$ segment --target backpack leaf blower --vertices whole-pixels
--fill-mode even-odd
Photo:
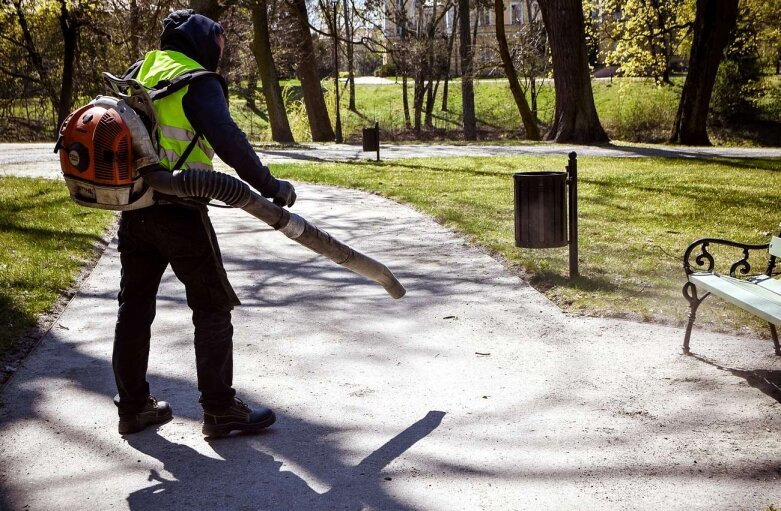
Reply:
[[[251,190],[246,183],[227,174],[204,170],[169,171],[160,165],[158,154],[150,134],[155,132],[156,120],[152,106],[153,96],[136,80],[122,80],[105,73],[106,79],[120,98],[101,95],[87,105],[74,111],[63,123],[55,149],[59,153],[62,172],[71,197],[78,204],[89,207],[122,211],[149,207],[155,203],[154,192],[177,198],[205,198],[218,200],[229,206],[242,209],[309,249],[379,284],[395,299],[403,297],[407,291],[386,266],[339,241],[298,215],[280,207]]]

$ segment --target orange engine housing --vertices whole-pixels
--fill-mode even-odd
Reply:
[[[87,105],[73,112],[64,122],[61,128],[58,146],[62,172],[73,199],[83,205],[108,209],[121,209],[130,204],[140,190],[136,186],[141,184],[134,172],[134,161],[131,144],[131,132],[119,112],[113,109],[95,105]]]
[[[60,153],[61,168],[64,174],[95,183],[120,186],[132,184],[133,160],[131,150],[130,131],[117,111],[99,106],[87,105],[73,112],[65,121],[61,130],[62,138]]]

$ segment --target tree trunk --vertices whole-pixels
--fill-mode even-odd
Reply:
[[[410,130],[411,126],[411,122],[409,109],[408,92],[408,85],[407,72],[405,68],[402,75],[403,103],[403,110],[405,121],[405,128]]]
[[[537,70],[536,66],[532,65],[528,69],[527,77],[529,82],[529,88],[531,104],[531,111],[535,124],[539,118],[538,115],[538,106],[537,102],[538,98],[539,90],[536,82]],[[536,24],[539,22],[535,21],[536,15],[533,9],[530,1],[526,1],[526,6],[527,22],[532,30],[537,30]],[[540,43],[536,39],[533,47],[538,51],[540,51]],[[542,54],[547,58],[547,49],[543,49]],[[543,78],[543,85],[544,83],[544,76]]]
[[[130,42],[131,60],[133,60],[141,58],[140,51],[140,44],[139,44],[141,36],[140,17],[140,11],[137,0],[129,0],[129,20]]]
[[[706,126],[710,100],[719,65],[722,59],[724,50],[729,43],[736,23],[738,10],[738,0],[697,0],[692,44],[689,63],[689,69],[680,100],[678,109],[669,142],[690,145],[710,145]]]
[[[420,135],[421,127],[423,102],[425,95],[425,71],[421,68],[425,67],[423,63],[419,63],[417,72],[415,72],[413,94],[413,108],[414,130],[416,134]]]
[[[495,24],[495,28],[499,50],[506,76],[507,76],[512,94],[522,120],[527,140],[540,140],[540,132],[535,119],[530,109],[524,94],[520,86],[515,68],[509,51],[504,24],[504,5],[503,0],[494,0]]]
[[[578,0],[544,0],[539,4],[550,45],[553,65],[556,104],[553,124],[545,139],[563,143],[604,143],[610,141],[600,123],[594,103],[588,65],[582,2]]]
[[[662,77],[662,82],[666,85],[673,85],[671,79],[671,62],[675,52],[672,42],[672,37],[669,33],[664,35],[664,51],[665,65]]]
[[[456,31],[455,27],[458,22],[458,11],[455,9],[454,14],[453,24],[448,42],[448,50],[447,61],[444,80],[442,105],[441,110],[446,112],[448,109],[448,92],[452,60],[452,56],[454,45]]]
[[[317,71],[317,63],[310,31],[307,9],[305,0],[291,0],[289,4],[293,10],[298,45],[296,54],[297,60],[296,72],[301,82],[301,86],[313,141],[334,141],[335,137],[323,95],[320,81]]]
[[[57,93],[56,88],[50,80],[41,55],[37,49],[31,31],[21,4],[21,0],[15,0],[13,3],[15,12],[19,26],[22,32],[28,57],[34,68],[38,76],[38,82],[45,91],[55,116],[52,120],[56,122],[59,115],[59,103],[60,97]],[[61,123],[57,123],[54,130],[59,130]]]
[[[476,140],[477,136],[475,107],[473,81],[473,60],[470,36],[470,23],[469,0],[458,0],[460,42],[459,47],[460,53],[461,71],[462,108],[463,114],[464,136],[466,140]]]
[[[354,59],[353,28],[349,18],[352,14],[348,7],[348,0],[343,0],[344,12],[345,32],[348,75],[349,95],[348,109],[353,112],[357,112],[355,100],[355,82]]]
[[[427,88],[427,92],[425,110],[425,115],[424,126],[428,129],[433,129],[433,111],[440,80],[438,75],[435,82],[433,76],[429,81]]]
[[[68,9],[65,0],[60,0],[60,10],[59,21],[64,44],[63,49],[63,62],[60,93],[57,108],[57,126],[59,127],[70,113],[72,105],[73,87],[78,31],[78,26]]]
[[[251,48],[261,77],[263,94],[264,94],[273,141],[291,144],[294,140],[288,120],[271,49],[267,12],[267,0],[255,0],[250,5],[253,28],[253,37]]]

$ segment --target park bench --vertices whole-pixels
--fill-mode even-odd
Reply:
[[[688,280],[683,287],[683,294],[690,304],[690,310],[684,339],[683,350],[685,354],[689,354],[689,342],[697,310],[701,302],[711,294],[719,297],[745,310],[767,322],[777,355],[781,354],[776,326],[781,326],[781,281],[773,277],[781,272],[774,272],[776,265],[776,258],[781,257],[781,237],[773,237],[769,244],[751,245],[723,239],[709,238],[700,239],[692,243],[686,250],[683,257],[683,266]],[[736,248],[742,250],[742,257],[730,265],[728,274],[716,273],[715,268],[715,260],[710,250],[712,245],[716,246]],[[749,255],[758,252],[768,254],[764,274],[750,274],[751,266]]]

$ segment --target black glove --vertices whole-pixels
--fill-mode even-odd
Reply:
[[[294,204],[297,198],[295,190],[293,186],[290,182],[282,180],[278,180],[278,189],[273,198],[273,203],[281,207],[292,207]]]

